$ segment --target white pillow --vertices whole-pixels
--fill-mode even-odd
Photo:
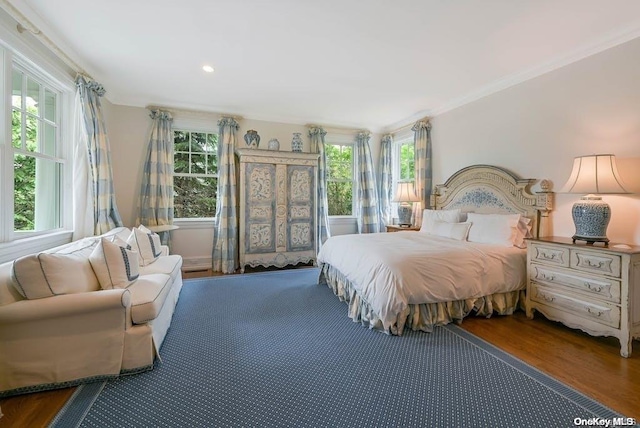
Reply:
[[[87,247],[82,247],[71,253],[44,253],[27,255],[14,261],[11,274],[14,288],[26,299],[34,299],[50,297],[57,295],[79,293],[99,290],[99,284],[87,256],[83,251]]]
[[[471,223],[452,223],[440,221],[437,220],[433,222],[433,226],[431,234],[456,240],[462,241],[466,240],[469,230],[471,226]]]
[[[425,209],[423,212],[422,223],[420,231],[426,233],[433,234],[434,222],[437,221],[452,223],[456,223],[459,221],[460,209],[448,210],[433,210]]]
[[[131,250],[131,246],[127,244],[119,238],[115,239],[116,243],[107,238],[102,238],[90,256],[89,260],[97,277],[102,289],[126,288],[138,279],[139,275],[139,266],[138,253]]]
[[[133,228],[131,234],[127,240],[127,244],[131,245],[132,249],[138,252],[139,258],[139,266],[146,266],[154,262],[162,254],[161,241],[157,234],[145,232],[139,228]]]
[[[468,213],[467,220],[471,225],[467,240],[471,242],[494,244],[509,247],[514,245],[517,232],[517,226],[520,218],[520,214],[488,214]]]
[[[531,223],[531,219],[521,216],[517,226],[516,236],[514,240],[514,246],[521,248],[526,248],[526,244],[524,241],[525,238],[529,238],[533,237],[531,231],[532,227]]]

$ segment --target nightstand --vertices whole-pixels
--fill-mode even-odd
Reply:
[[[410,226],[390,225],[386,225],[386,232],[390,232],[409,231],[419,231],[421,227],[414,226]]]
[[[527,239],[527,286],[526,309],[528,318],[533,318],[534,311],[539,311],[549,319],[560,322],[571,328],[579,329],[593,336],[612,336],[619,339],[621,346],[620,355],[628,358],[632,350],[632,339],[640,337],[640,246],[620,244],[611,244],[607,247],[580,243],[573,244],[571,238],[559,237],[546,237],[537,239]]]

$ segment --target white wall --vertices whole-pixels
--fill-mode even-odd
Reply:
[[[632,41],[433,118],[432,125],[434,183],[442,183],[457,170],[471,164],[490,164],[504,167],[524,178],[550,179],[556,190],[560,189],[569,177],[574,156],[611,152],[616,155],[621,173],[629,188],[638,194],[640,189],[640,38]],[[636,195],[603,195],[604,200],[611,205],[612,215],[607,236],[614,241],[640,244],[640,198]],[[553,234],[571,237],[575,231],[571,217],[571,206],[581,195],[556,194],[556,205],[551,217]]]

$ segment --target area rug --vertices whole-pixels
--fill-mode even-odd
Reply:
[[[152,371],[100,383],[89,384],[81,387],[53,421],[52,426],[193,427],[467,427],[529,427],[574,426],[575,419],[614,418],[620,415],[454,325],[436,328],[432,334],[408,331],[401,337],[391,336],[365,328],[347,318],[347,306],[336,297],[326,285],[317,285],[318,269],[312,268],[199,279],[185,281],[172,324],[160,352],[161,358]]]

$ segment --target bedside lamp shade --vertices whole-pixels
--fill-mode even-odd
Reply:
[[[575,203],[572,210],[572,214],[576,230],[573,241],[580,240],[586,241],[590,246],[595,242],[607,242],[606,231],[610,218],[610,207],[596,194],[622,194],[629,193],[624,187],[618,171],[614,155],[606,154],[575,157],[572,172],[567,182],[559,192],[566,193],[572,193],[587,194]]]
[[[416,202],[420,202],[420,198],[416,195],[413,182],[398,182],[396,192],[393,202],[400,202],[398,209],[399,224],[402,226],[407,226],[411,225],[412,207],[410,203]]]

